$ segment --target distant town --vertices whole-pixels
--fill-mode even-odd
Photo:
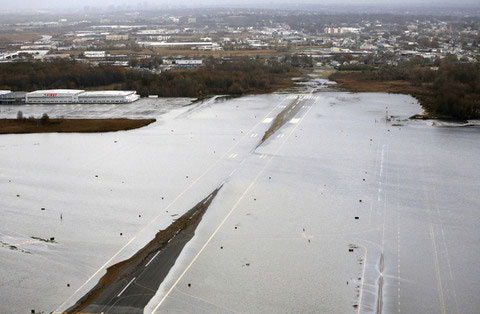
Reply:
[[[4,17],[0,33],[0,62],[70,60],[96,65],[107,64],[157,73],[179,68],[194,68],[204,66],[206,59],[211,57],[227,59],[242,56],[247,56],[259,58],[284,58],[288,53],[310,57],[314,66],[336,67],[347,64],[359,64],[373,58],[376,63],[393,65],[416,56],[429,60],[453,56],[462,62],[478,62],[480,54],[479,16],[426,16],[381,14],[359,15],[347,14],[341,15],[304,12],[229,10],[159,12],[144,12],[126,11],[122,13],[97,13],[87,8],[80,14],[66,14],[62,18],[46,13],[35,14],[27,18],[23,15]],[[347,59],[337,57],[347,55]]]

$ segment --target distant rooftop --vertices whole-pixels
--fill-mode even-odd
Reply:
[[[122,91],[114,90],[111,90],[107,91],[87,91],[81,94],[83,95],[80,96],[125,96],[136,93],[136,91]]]
[[[84,92],[84,90],[63,89],[52,89],[50,90],[39,90],[28,93],[29,95],[40,94],[78,94]]]

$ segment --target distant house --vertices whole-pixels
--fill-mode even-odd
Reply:
[[[106,56],[106,52],[104,51],[86,51],[83,53],[86,58],[105,58]]]
[[[203,60],[199,59],[177,59],[172,62],[172,63],[178,67],[189,68],[202,66],[203,64]]]

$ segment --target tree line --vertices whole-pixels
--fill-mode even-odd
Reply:
[[[459,119],[471,119],[480,118],[480,62],[472,63],[457,62],[456,57],[451,56],[434,62],[429,62],[420,57],[395,65],[382,65],[378,66],[361,64],[359,65],[348,65],[340,66],[337,76],[345,75],[351,78],[360,80],[379,81],[407,81],[412,85],[420,88],[424,92],[413,95],[418,98],[423,106],[430,112],[448,116]],[[331,78],[335,80],[335,75]]]
[[[270,92],[290,82],[289,78],[297,72],[289,63],[272,60],[266,60],[242,58],[234,61],[208,60],[203,68],[174,70],[156,74],[146,71],[138,71],[134,69],[106,65],[94,66],[73,61],[41,62],[21,62],[0,64],[0,89],[8,89],[16,91],[26,91],[63,88],[72,89],[87,89],[103,87],[108,88],[135,90],[142,96],[155,95],[162,97],[196,97],[215,94],[234,94]]]

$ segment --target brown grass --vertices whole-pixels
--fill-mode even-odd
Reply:
[[[328,78],[338,83],[338,87],[345,89],[352,92],[380,92],[404,94],[416,95],[419,94],[424,94],[428,91],[423,87],[415,86],[406,81],[382,81],[364,80],[357,72],[335,72]]]
[[[420,104],[424,109],[424,113],[415,115],[410,118],[417,119],[451,119],[451,117],[437,113],[431,112],[426,109],[434,96],[427,83],[420,86],[413,85],[409,82],[400,80],[396,81],[386,81],[364,80],[360,72],[336,72],[329,76],[330,80],[337,82],[337,86],[345,89],[351,92],[381,92],[399,94],[405,94],[410,95],[418,100]]]
[[[50,133],[54,132],[63,133],[84,133],[107,132],[136,129],[146,126],[156,121],[155,119],[138,119],[140,120],[126,119],[50,119],[48,124],[42,124],[40,119],[31,120],[29,119],[21,121],[14,119],[0,119],[0,134],[14,134],[37,133]]]

